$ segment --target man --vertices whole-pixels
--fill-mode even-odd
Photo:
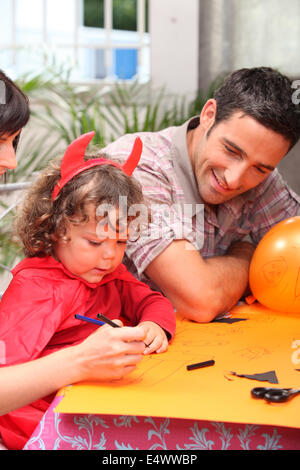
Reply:
[[[296,143],[300,134],[300,114],[292,99],[291,83],[288,78],[268,67],[237,70],[230,75],[212,99],[207,101],[199,116],[178,127],[173,127],[154,133],[139,133],[144,145],[141,161],[134,175],[142,184],[144,193],[151,207],[152,221],[150,232],[136,241],[128,244],[126,264],[136,276],[161,290],[171,301],[176,309],[183,312],[186,317],[198,322],[208,322],[229,310],[245,293],[248,283],[248,270],[255,247],[266,232],[280,220],[300,214],[300,199],[285,183],[276,169],[278,163]],[[111,157],[126,158],[136,135],[125,135],[104,149]],[[199,223],[200,214],[204,204],[204,224]],[[186,207],[192,223],[186,224]]]

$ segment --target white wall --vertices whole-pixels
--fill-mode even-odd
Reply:
[[[151,40],[151,75],[154,86],[165,86],[171,93],[188,94],[193,95],[197,89],[198,81],[198,50],[199,18],[199,0],[149,0],[149,28]]]
[[[300,72],[299,49],[300,25],[300,0],[289,0],[285,1],[279,0],[199,0],[200,8],[199,51],[199,80],[200,88],[206,89],[210,82],[220,74],[244,67],[271,66],[292,77],[299,77]]]
[[[300,72],[299,49],[300,25],[300,0],[288,0],[284,2],[281,0],[250,0],[244,1],[238,0],[234,0],[234,26],[233,47],[232,51],[234,68],[249,67],[260,65],[269,65],[293,77],[299,76]]]

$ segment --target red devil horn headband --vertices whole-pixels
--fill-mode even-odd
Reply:
[[[124,165],[122,166],[115,162],[102,158],[92,159],[85,161],[84,158],[87,147],[94,136],[96,132],[92,131],[92,132],[87,133],[80,136],[69,145],[65,153],[61,163],[61,178],[55,186],[52,195],[52,200],[55,200],[60,191],[65,185],[69,181],[75,176],[85,170],[94,166],[97,166],[105,164],[110,164],[119,168],[127,175],[131,176],[140,159],[142,151],[142,142],[140,138],[136,138],[134,144],[132,151]]]

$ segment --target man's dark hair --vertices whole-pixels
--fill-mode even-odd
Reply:
[[[292,102],[292,81],[287,77],[269,67],[258,67],[249,69],[245,68],[235,71],[228,76],[219,89],[215,92],[214,97],[217,103],[217,108],[215,121],[214,125],[217,125],[220,121],[228,119],[234,112],[241,111],[245,114],[253,118],[266,127],[284,136],[290,143],[290,148],[294,147],[300,136],[300,111],[298,106]]]

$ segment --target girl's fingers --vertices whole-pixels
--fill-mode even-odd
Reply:
[[[165,352],[168,348],[168,340],[166,339],[165,338],[162,344],[156,351],[156,353],[161,353]]]
[[[157,350],[161,345],[162,340],[160,336],[156,336],[152,341],[150,339],[150,343],[151,344],[147,343],[148,346],[145,348],[144,352],[145,356],[147,354],[149,354]]]

